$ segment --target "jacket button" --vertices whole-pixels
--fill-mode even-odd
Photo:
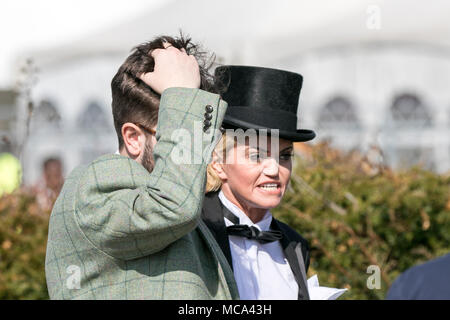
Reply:
[[[208,113],[212,113],[213,111],[213,107],[211,105],[207,105],[205,108],[205,111]]]
[[[204,122],[204,126],[206,127],[210,127],[211,126],[211,122],[209,120],[205,120]]]
[[[203,128],[203,132],[208,133],[209,133],[209,126],[204,126]]]
[[[210,113],[205,113],[204,116],[206,120],[211,120],[212,118],[212,114]]]

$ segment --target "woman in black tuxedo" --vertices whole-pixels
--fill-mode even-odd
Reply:
[[[293,142],[312,140],[315,136],[314,131],[303,129],[297,130],[297,113],[299,96],[303,79],[300,74],[274,69],[244,66],[223,66],[216,69],[216,78],[227,87],[221,97],[228,102],[228,108],[223,122],[224,133],[213,154],[213,160],[208,167],[208,176],[202,218],[216,239],[233,269],[241,299],[309,299],[306,275],[309,264],[309,249],[307,241],[294,230],[285,224],[273,218],[269,210],[279,205],[286,190],[292,170]]]

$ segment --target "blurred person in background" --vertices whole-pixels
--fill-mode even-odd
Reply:
[[[270,210],[279,205],[287,188],[292,170],[293,142],[300,141],[308,141],[316,137],[312,130],[297,129],[297,109],[303,79],[301,75],[287,71],[257,67],[239,66],[223,66],[216,69],[216,76],[224,90],[222,97],[229,104],[223,123],[223,128],[227,129],[213,154],[213,160],[207,170],[208,177],[202,217],[206,224],[214,235],[233,269],[241,299],[251,300],[264,299],[309,299],[306,275],[309,264],[309,251],[308,242],[289,226],[272,217]],[[255,129],[256,139],[246,136],[243,130]]]
[[[37,201],[40,207],[44,210],[51,210],[55,201],[57,198],[61,190],[64,183],[63,164],[61,160],[57,157],[49,157],[43,162],[42,169],[42,176],[36,185],[33,186],[33,190],[36,195]]]
[[[213,131],[221,125],[227,106],[220,96],[206,91],[212,89],[213,83],[202,58],[202,51],[188,39],[163,36],[136,47],[119,69],[111,83],[113,116],[119,144],[119,153],[102,156],[87,166],[77,168],[69,175],[51,214],[45,269],[50,299],[237,299],[238,294],[231,269],[216,242],[200,218],[206,179],[206,167],[219,136],[208,136],[200,141],[202,150],[210,153],[198,163],[179,164],[172,159],[171,152],[178,147],[191,154],[173,135],[180,129],[192,136],[195,123],[203,121],[205,113],[212,121],[208,127]]]
[[[420,265],[410,268],[403,273],[394,281],[387,294],[387,299],[392,300],[450,300],[450,253],[443,256],[432,260]]]

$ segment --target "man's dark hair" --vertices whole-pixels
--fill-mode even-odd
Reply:
[[[49,157],[44,160],[42,164],[42,167],[44,171],[48,169],[48,168],[52,163],[56,163],[62,166],[62,162],[60,158],[56,157]]]
[[[193,55],[197,60],[199,65],[201,80],[200,89],[215,93],[214,82],[213,76],[209,74],[209,69],[212,65],[214,61],[214,56],[208,56],[207,52],[202,52],[199,46],[192,43],[190,38],[185,38],[181,33],[179,37],[160,36],[151,41],[135,47],[130,55],[121,66],[111,82],[112,96],[112,110],[115,128],[118,138],[119,146],[119,150],[123,148],[124,143],[121,131],[123,124],[129,122],[141,125],[145,127],[150,128],[157,124],[158,112],[160,100],[160,95],[153,90],[138,77],[143,73],[152,72],[154,68],[154,60],[150,53],[156,49],[164,49],[163,43],[166,42],[179,49],[184,48],[188,55]]]

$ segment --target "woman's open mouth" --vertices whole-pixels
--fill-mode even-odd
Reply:
[[[262,192],[270,194],[279,194],[281,191],[281,187],[279,183],[266,183],[257,186]]]

